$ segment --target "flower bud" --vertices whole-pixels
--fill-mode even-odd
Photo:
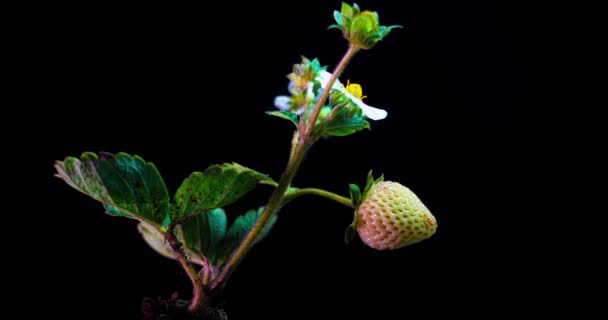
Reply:
[[[336,28],[341,30],[345,39],[355,46],[364,49],[370,49],[379,41],[389,34],[392,29],[402,27],[397,25],[387,27],[379,25],[379,17],[376,12],[368,11],[361,12],[357,4],[350,5],[343,2],[340,12],[334,10],[334,18],[337,24],[331,25],[330,28]]]

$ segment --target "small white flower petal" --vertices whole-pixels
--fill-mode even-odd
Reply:
[[[367,105],[361,101],[359,100],[360,101],[355,100],[355,103],[361,108],[364,115],[368,118],[374,120],[381,120],[387,117],[387,111],[386,111],[382,109],[372,107]]]
[[[289,105],[290,97],[288,96],[276,96],[274,102],[275,107],[279,109],[284,111],[289,109]]]
[[[308,99],[314,99],[315,96],[313,92],[313,85],[308,85],[307,89],[306,96]],[[312,82],[309,83],[312,84]]]
[[[326,71],[321,71],[316,79],[317,80],[321,83],[321,87],[324,88],[327,86],[332,75],[332,74]],[[340,83],[338,79],[336,79],[336,80],[332,86],[333,89],[337,89],[339,90],[343,89],[343,85]]]
[[[328,83],[331,76],[331,73],[330,73],[326,71],[321,71],[317,77],[315,78],[320,82],[321,86],[321,87],[325,88]]]
[[[387,117],[387,111],[369,106],[359,99],[354,96],[346,90],[343,84],[336,80],[332,86],[332,89],[340,90],[344,95],[360,107],[364,115],[368,118],[374,120],[381,120]],[[321,71],[316,79],[321,83],[322,88],[326,87],[332,75],[332,74],[326,71]]]
[[[381,120],[387,117],[387,111],[369,106],[362,101],[363,100],[358,99],[350,93],[344,89],[343,94],[352,101],[359,107],[361,108],[364,115],[368,118],[374,120]]]

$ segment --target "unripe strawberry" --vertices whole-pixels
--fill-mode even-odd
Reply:
[[[396,182],[384,181],[373,185],[367,196],[356,211],[356,229],[362,241],[368,246],[380,250],[395,249],[430,238],[436,231],[437,223],[434,217],[420,200],[410,189]]]

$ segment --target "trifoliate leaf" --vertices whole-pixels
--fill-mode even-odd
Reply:
[[[203,172],[194,172],[184,181],[175,194],[174,201],[173,219],[177,219],[207,211],[211,209],[223,207],[236,201],[254,188],[257,183],[264,182],[271,184],[272,180],[267,176],[263,174],[235,163],[230,164],[214,165],[208,168]]]
[[[69,157],[62,161],[57,161],[55,165],[57,172],[56,176],[62,179],[69,185],[81,192],[104,204],[108,213],[113,215],[133,218],[153,225],[160,228],[167,223],[169,212],[169,198],[167,189],[161,177],[153,163],[145,162],[140,156],[133,156],[123,153],[116,155],[101,152],[99,157],[90,152],[86,152],[79,158]]]

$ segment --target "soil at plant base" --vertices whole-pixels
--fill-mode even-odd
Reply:
[[[177,299],[177,294],[174,294],[171,298],[166,300],[159,298],[155,299],[149,298],[144,298],[142,305],[143,320],[228,320],[228,316],[223,309],[215,307],[210,307],[206,309],[203,315],[195,316],[188,314],[187,309],[189,301]]]

